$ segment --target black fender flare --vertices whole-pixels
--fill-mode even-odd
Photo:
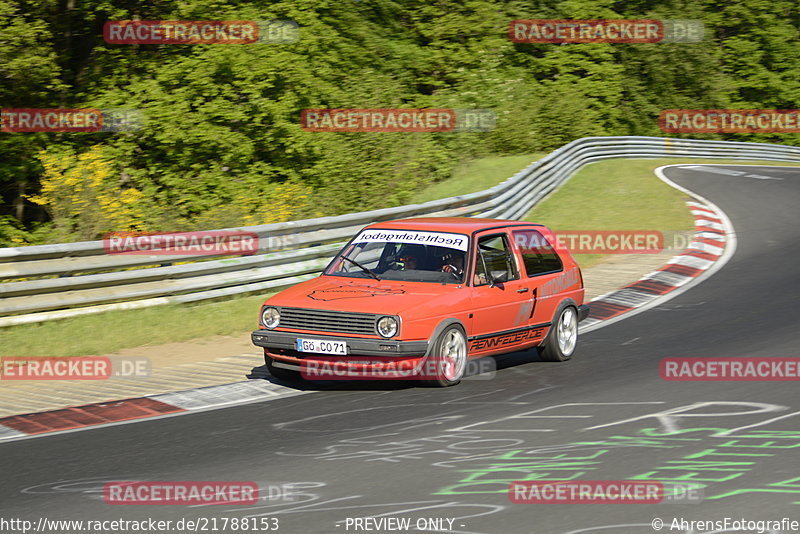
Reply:
[[[424,358],[428,358],[434,346],[435,342],[444,330],[453,325],[457,325],[464,333],[466,339],[467,335],[466,329],[463,324],[459,319],[452,317],[441,320],[440,322],[433,331],[429,339],[428,346]],[[469,346],[469,342],[467,338],[467,349]]]
[[[562,312],[566,307],[570,306],[574,307],[577,314],[580,310],[579,305],[571,298],[567,297],[562,300],[556,308],[555,312],[550,322],[548,329],[548,335],[544,337],[546,339],[549,335],[551,329],[552,331],[552,327],[557,324],[558,318]]]

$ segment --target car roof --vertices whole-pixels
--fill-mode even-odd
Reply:
[[[540,224],[521,221],[498,219],[459,217],[419,217],[386,221],[370,224],[365,228],[375,228],[434,231],[467,234],[493,228],[520,226],[544,226]]]

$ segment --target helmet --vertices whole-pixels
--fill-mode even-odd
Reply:
[[[423,245],[411,244],[406,244],[401,246],[396,255],[397,263],[401,265],[405,268],[406,264],[410,262],[414,262],[414,269],[418,266],[420,262],[425,255],[425,249]]]

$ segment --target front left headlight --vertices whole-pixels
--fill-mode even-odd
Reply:
[[[273,307],[267,307],[262,310],[261,321],[263,326],[269,329],[274,329],[279,325],[280,319],[280,313],[278,309]]]
[[[398,330],[398,320],[394,317],[388,316],[384,316],[379,319],[377,323],[377,330],[380,336],[385,338],[389,338],[393,337],[397,334]]]

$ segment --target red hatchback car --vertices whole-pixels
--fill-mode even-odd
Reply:
[[[346,245],[318,278],[303,282],[270,297],[262,306],[259,329],[251,334],[253,344],[263,347],[268,370],[277,378],[287,380],[345,378],[417,378],[442,387],[456,384],[462,379],[469,359],[536,347],[543,361],[564,361],[570,359],[576,348],[579,322],[588,316],[589,308],[584,303],[584,287],[580,269],[568,251],[558,246],[553,233],[543,225],[507,220],[464,218],[416,218],[377,223],[367,226]]]

